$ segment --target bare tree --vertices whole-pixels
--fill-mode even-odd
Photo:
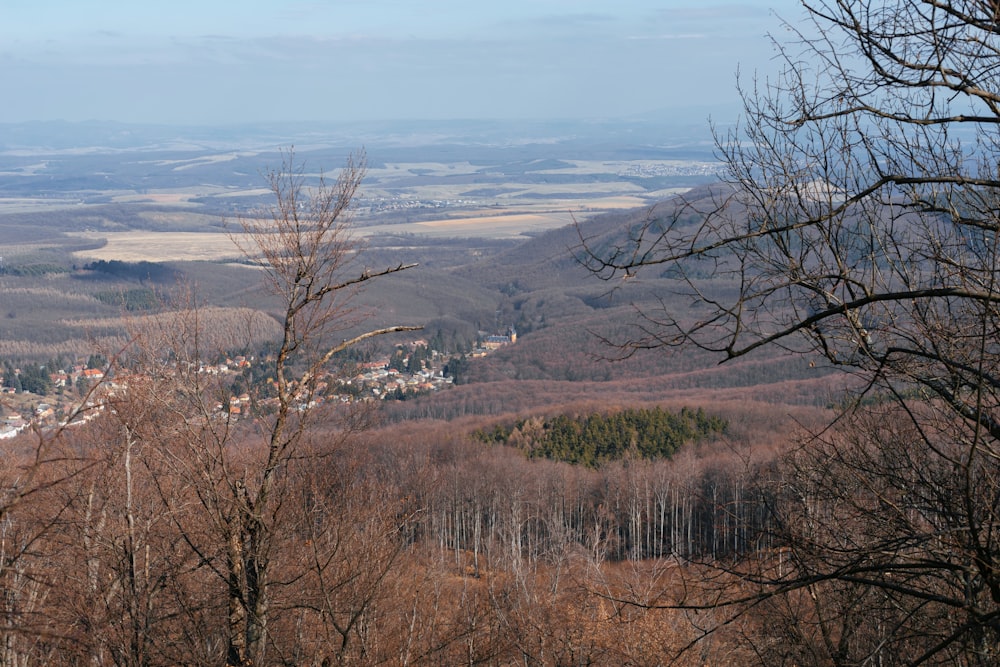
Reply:
[[[335,182],[308,176],[289,150],[281,166],[266,176],[275,204],[240,221],[242,233],[232,235],[248,257],[259,265],[267,287],[279,305],[274,316],[280,326],[280,339],[268,359],[269,397],[255,396],[252,420],[239,421],[219,407],[228,403],[228,388],[200,370],[205,362],[201,340],[205,335],[194,300],[170,319],[151,318],[135,333],[137,352],[129,362],[139,378],[159,384],[150,398],[156,405],[157,419],[151,436],[158,445],[142,449],[159,457],[158,474],[150,476],[177,536],[197,558],[193,569],[209,570],[219,585],[226,617],[222,632],[227,665],[266,665],[267,649],[278,641],[269,633],[275,613],[295,606],[284,601],[280,610],[272,607],[273,576],[280,571],[285,581],[301,581],[302,574],[288,571],[294,559],[281,549],[289,545],[281,536],[296,525],[295,471],[327,460],[331,452],[302,444],[319,410],[318,388],[336,354],[367,338],[417,327],[394,326],[356,333],[360,312],[352,308],[351,297],[366,282],[411,268],[406,263],[373,270],[360,264],[360,243],[349,232],[351,204],[365,173],[364,156],[351,157]],[[351,428],[342,427],[325,447],[332,450]],[[193,618],[203,618],[203,608],[181,610]]]
[[[879,406],[881,422],[860,417],[843,425],[850,436],[832,432],[811,440],[787,472],[787,485],[776,493],[776,522],[793,567],[760,569],[752,579],[763,586],[759,595],[854,588],[858,595],[877,596],[882,636],[855,642],[831,617],[844,621],[849,605],[812,610],[827,660],[836,664],[994,664],[1000,640],[1000,482],[997,478],[1000,449],[1000,298],[997,243],[1000,230],[1000,76],[1000,34],[995,3],[960,0],[803,0],[807,20],[787,26],[792,38],[776,45],[785,68],[778,78],[742,88],[745,118],[735,129],[717,132],[718,150],[728,169],[727,183],[701,199],[691,197],[660,206],[621,243],[583,237],[588,265],[607,280],[668,269],[699,309],[681,314],[668,306],[641,314],[637,335],[625,342],[625,350],[693,345],[733,359],[770,346],[819,357],[857,377],[858,395]],[[706,268],[719,280],[705,281]]]
[[[305,173],[289,150],[281,167],[267,176],[275,202],[267,212],[240,221],[249,243],[242,248],[251,257],[259,256],[266,281],[281,303],[282,336],[273,361],[277,406],[261,433],[262,441],[251,450],[252,464],[241,471],[227,470],[224,506],[210,505],[226,528],[229,611],[229,662],[233,664],[264,664],[269,606],[270,549],[282,500],[275,492],[280,486],[281,469],[294,459],[306,428],[321,372],[334,355],[367,338],[416,328],[397,326],[368,331],[334,343],[330,338],[354,323],[348,301],[356,288],[371,280],[408,269],[414,265],[401,264],[376,270],[356,265],[358,244],[348,231],[352,202],[365,174],[364,155],[350,158],[333,184],[321,175],[314,186],[307,189]]]

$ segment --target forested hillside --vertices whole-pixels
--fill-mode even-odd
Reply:
[[[344,160],[335,175],[304,166],[295,150],[145,149],[65,149],[59,136],[39,154],[0,154],[0,443],[0,665],[761,665],[982,667],[1000,663],[1000,271],[998,12],[994,2],[802,2],[808,23],[787,25],[792,40],[774,42],[781,72],[740,88],[744,120],[714,127],[715,157],[681,140],[700,159],[679,165],[661,145],[633,164],[627,128],[585,156],[570,133],[494,145],[488,125],[457,123],[424,151],[407,136],[386,140],[372,159],[315,134],[309,158]]]
[[[442,664],[740,662],[753,655],[739,639],[754,634],[753,623],[702,637],[681,612],[658,607],[711,599],[719,590],[685,591],[684,580],[708,564],[776,553],[772,512],[776,465],[798,429],[822,423],[830,406],[842,404],[847,381],[831,381],[831,363],[769,351],[721,366],[715,352],[630,349],[640,309],[652,307],[696,315],[695,305],[675,295],[676,277],[666,274],[608,285],[592,278],[581,258],[584,238],[613,248],[653,216],[669,216],[681,202],[598,216],[520,240],[349,236],[332,215],[318,237],[288,223],[302,207],[289,203],[304,193],[280,171],[271,183],[283,236],[265,229],[256,217],[243,220],[247,256],[223,261],[79,260],[74,253],[96,242],[58,234],[39,244],[25,236],[0,275],[7,313],[1,325],[6,425],[22,435],[10,440],[3,508],[11,534],[3,644],[11,661],[171,664],[256,664]],[[135,226],[178,213],[141,204],[90,210],[88,224]],[[360,379],[373,366],[386,377],[448,369],[451,381],[429,391],[398,382],[392,392]],[[656,590],[654,607],[635,606],[632,595],[673,567],[686,573]],[[725,278],[707,276],[701,286],[718,297],[734,289]],[[489,351],[479,346],[492,336],[504,341]]]
[[[732,646],[738,631],[700,642],[697,659],[683,650],[699,633],[690,625],[665,633],[683,614],[613,602],[668,560],[680,564],[769,552],[767,494],[756,483],[767,479],[786,438],[774,436],[771,409],[714,393],[749,382],[755,373],[710,387],[679,405],[650,400],[712,368],[711,357],[672,358],[656,354],[616,362],[596,331],[615,334],[632,301],[654,295],[657,285],[635,285],[613,295],[579,282],[585,271],[567,248],[552,255],[577,232],[569,228],[516,243],[465,243],[399,250],[398,239],[371,240],[366,249],[337,223],[364,170],[351,162],[339,180],[306,192],[290,167],[269,174],[275,203],[270,221],[242,219],[249,262],[233,265],[107,261],[78,264],[51,248],[61,268],[44,274],[49,285],[43,294],[34,274],[9,270],[3,276],[11,310],[6,331],[24,331],[3,373],[46,393],[27,404],[23,384],[11,396],[33,410],[34,427],[9,440],[2,509],[7,522],[3,647],[11,663],[256,664],[658,663],[748,654]],[[391,348],[385,373],[432,364],[439,347],[464,369],[454,387],[410,395],[401,388],[380,401],[338,387]],[[52,368],[78,353],[18,325],[42,320],[31,300],[46,296],[64,323],[89,332],[72,345],[96,345],[76,386],[56,388]],[[814,422],[822,408],[791,408],[813,394],[782,407],[781,423]],[[506,326],[511,332],[496,349],[472,354],[473,345]],[[787,366],[771,379],[776,386],[819,371]],[[47,416],[50,393],[71,405],[59,421]],[[600,224],[613,226],[635,218],[618,214]],[[782,360],[761,358],[759,368],[781,368]]]
[[[669,458],[683,446],[726,431],[726,421],[718,417],[710,417],[701,409],[694,411],[684,407],[677,415],[655,407],[651,410],[626,410],[609,415],[595,414],[573,416],[562,414],[546,420],[535,418],[519,421],[508,427],[498,424],[493,429],[477,431],[473,436],[487,444],[499,444],[519,448],[530,458],[543,458],[594,467],[629,456],[651,460]]]

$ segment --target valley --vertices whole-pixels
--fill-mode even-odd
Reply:
[[[453,664],[466,648],[487,652],[481,662],[500,665],[529,650],[519,643],[559,641],[584,630],[583,654],[598,664],[637,664],[641,656],[673,661],[696,636],[689,624],[650,647],[623,632],[658,636],[679,617],[659,609],[561,620],[564,609],[587,609],[596,585],[625,596],[635,581],[656,581],[643,570],[684,562],[684,573],[696,574],[700,560],[771,549],[762,485],[796,431],[823,423],[847,386],[822,360],[771,350],[727,362],[704,350],[643,349],[644,318],[661,311],[696,319],[704,305],[681,296],[671,271],[649,272],[641,278],[602,280],[585,266],[586,251],[618,248],[642,225],[686,219],[679,192],[696,201],[712,197],[719,172],[702,145],[610,147],[594,140],[536,141],[522,139],[489,144],[435,140],[420,146],[368,143],[366,177],[350,211],[350,238],[324,247],[338,262],[334,275],[312,267],[303,282],[290,270],[308,255],[311,199],[305,198],[275,222],[260,213],[274,200],[265,175],[290,155],[280,149],[119,145],[0,150],[0,433],[15,477],[34,455],[63,450],[39,463],[41,492],[17,511],[28,527],[40,525],[64,488],[74,493],[77,478],[113,490],[123,481],[140,500],[146,528],[136,532],[166,584],[212,590],[224,555],[211,526],[218,497],[265,479],[269,473],[234,473],[244,461],[276,455],[282,560],[276,569],[293,584],[273,584],[276,643],[294,635],[282,606],[347,581],[329,600],[362,610],[385,638],[377,649],[350,629],[342,637],[348,651],[378,651],[384,664],[410,644],[431,656],[415,664]],[[296,140],[294,175],[312,196],[322,171],[334,179],[351,149],[314,138],[309,147]],[[176,614],[170,602],[149,637],[168,637],[167,661],[216,653],[179,638],[191,629],[215,633],[214,624]],[[42,574],[85,557],[110,564],[81,538],[60,549],[57,530],[39,538],[56,556],[21,559]],[[290,305],[315,278],[363,286],[302,317]],[[724,298],[736,288],[731,276],[690,265],[687,269],[706,299]],[[67,586],[23,638],[62,622],[60,610],[86,593]],[[726,655],[733,633],[725,629],[700,643],[702,655]],[[398,623],[401,599],[418,627],[432,628],[433,638],[414,635]],[[199,602],[178,589],[177,598],[220,619],[218,599]],[[89,509],[70,499],[73,526],[89,531]],[[314,633],[341,611],[299,618]],[[49,649],[60,654],[88,641],[75,635]],[[681,579],[668,578],[659,595],[680,595]],[[296,560],[303,544],[315,547],[318,561]],[[294,639],[322,653],[325,638]],[[268,437],[287,438],[288,446],[261,447]],[[503,620],[521,614],[528,625],[508,627]],[[328,359],[322,349],[356,341]],[[41,655],[48,649],[25,645],[21,652]],[[367,331],[405,328],[369,339]]]
[[[389,2],[181,3],[108,7],[45,0],[2,5],[0,162],[0,666],[431,667],[960,666],[1000,665],[1000,149],[999,2],[774,1],[770,3]]]
[[[567,132],[572,138],[509,137],[486,144],[439,133],[419,147],[411,137],[374,138],[366,150],[367,173],[352,213],[351,229],[368,267],[414,262],[418,267],[366,290],[357,303],[369,326],[415,325],[449,343],[442,356],[472,349],[480,337],[515,326],[521,344],[485,359],[469,359],[466,381],[545,382],[551,395],[539,404],[592,400],[622,383],[652,385],[635,399],[767,384],[767,399],[822,405],[831,401],[831,392],[802,390],[826,374],[818,369],[759,360],[714,370],[711,358],[687,355],[682,364],[659,353],[639,354],[620,362],[607,342],[627,340],[633,310],[670,294],[670,278],[649,278],[638,284],[607,284],[589,275],[577,260],[582,238],[611,238],[644,219],[674,195],[713,182],[720,170],[703,143],[609,145]],[[280,164],[288,148],[181,146],[177,142],[148,146],[8,147],[0,152],[0,307],[0,358],[15,364],[77,363],[99,348],[106,353],[124,344],[128,322],[156,315],[178,289],[192,289],[220,327],[230,326],[248,309],[269,314],[269,298],[256,284],[260,278],[235,241],[246,247],[239,221],[252,219],[269,198],[263,174]],[[350,150],[335,136],[313,137],[310,146],[295,148],[295,158],[307,182],[336,172]],[[501,410],[518,410],[517,402],[507,398]],[[382,354],[400,341],[387,339]],[[130,295],[132,305],[113,295]],[[789,390],[772,390],[790,381]]]

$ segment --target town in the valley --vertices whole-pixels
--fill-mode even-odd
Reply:
[[[102,355],[92,355],[87,363],[76,363],[67,368],[48,369],[44,366],[16,368],[8,364],[1,367],[0,390],[4,399],[0,404],[0,439],[10,439],[31,428],[48,428],[86,422],[102,409],[104,398],[127,390],[130,375],[111,369]],[[517,332],[511,327],[503,334],[480,332],[476,344],[465,354],[448,355],[431,347],[426,339],[418,339],[396,345],[391,354],[373,360],[343,364],[318,380],[310,397],[302,396],[308,407],[327,402],[349,403],[362,400],[402,400],[452,387],[465,359],[481,357],[517,341]],[[214,410],[232,421],[254,414],[250,391],[254,369],[266,363],[255,356],[235,355],[223,357],[215,363],[198,365],[197,373],[218,377],[220,386],[230,385],[234,390],[228,401],[217,403]],[[274,385],[274,378],[266,378],[258,382]],[[258,404],[265,410],[269,401],[265,398]],[[269,394],[266,385],[261,395]],[[235,391],[239,387],[245,387],[246,391]]]

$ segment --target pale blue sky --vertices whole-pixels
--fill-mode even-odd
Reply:
[[[281,2],[259,0],[1,0],[0,19],[0,123],[33,120],[108,120],[162,123],[234,123],[264,121],[339,121],[377,119],[518,118],[598,118],[661,115],[687,120],[735,109],[734,74],[738,66],[746,74],[772,67],[772,49],[764,34],[779,30],[778,17],[793,19],[800,15],[795,0],[701,4],[693,0],[323,0]]]

